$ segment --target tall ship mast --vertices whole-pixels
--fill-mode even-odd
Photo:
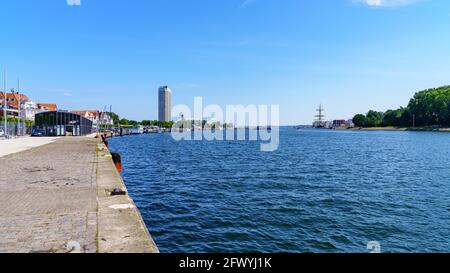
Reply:
[[[319,107],[316,111],[319,113],[316,115],[315,116],[315,120],[313,124],[313,127],[316,128],[325,128],[326,126],[325,116],[324,113],[325,109],[323,109],[322,105],[319,105]]]

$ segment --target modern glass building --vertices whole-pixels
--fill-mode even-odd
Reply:
[[[50,112],[46,112],[40,113],[35,115],[35,125],[33,129],[41,131],[44,136],[83,136],[92,133],[92,128],[93,124],[91,120],[76,114],[67,112],[57,111]]]

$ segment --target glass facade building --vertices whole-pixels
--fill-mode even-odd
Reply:
[[[86,118],[79,115],[67,112],[58,111],[54,112],[46,112],[40,113],[35,115],[35,125],[33,129],[41,131],[43,135],[48,136],[82,136],[87,135],[92,133],[92,129],[93,125],[92,121]]]

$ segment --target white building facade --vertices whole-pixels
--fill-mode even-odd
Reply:
[[[35,115],[38,113],[42,112],[42,110],[40,110],[38,106],[35,102],[31,101],[27,101],[24,105],[25,119],[34,121],[35,119]]]

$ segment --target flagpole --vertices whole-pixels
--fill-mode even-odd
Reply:
[[[20,128],[21,118],[21,103],[20,86],[20,78],[18,78],[17,80],[17,84],[18,102],[18,113],[17,130],[17,136],[20,136],[21,134]]]
[[[114,125],[111,125],[112,113],[112,105],[110,105],[110,111],[108,117],[109,115],[109,122],[108,126],[111,130],[112,132],[113,130]]]
[[[4,119],[4,137],[7,138],[7,90],[6,92],[7,86],[7,73],[5,69],[4,74],[4,115],[3,113]]]

